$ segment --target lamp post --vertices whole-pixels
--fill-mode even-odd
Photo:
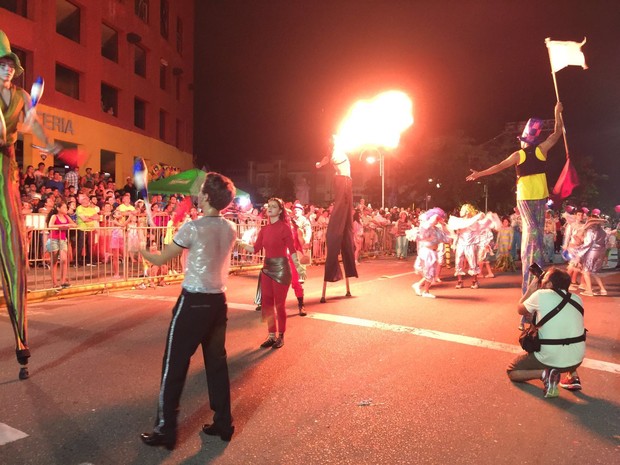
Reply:
[[[380,165],[379,163],[381,182],[381,208],[384,209],[385,207],[385,173],[384,156],[382,151],[378,149],[380,158],[379,156]]]
[[[371,149],[377,152],[379,156],[379,169],[381,180],[381,208],[384,209],[385,207],[385,164],[384,155],[382,151],[377,148]],[[366,163],[372,164],[376,161],[376,157],[372,155],[368,155],[366,158]],[[363,150],[360,155],[360,159],[362,157],[367,150]]]

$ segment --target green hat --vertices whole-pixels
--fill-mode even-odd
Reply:
[[[7,57],[14,61],[16,66],[15,73],[15,77],[20,76],[24,70],[22,66],[18,56],[12,52],[9,40],[7,36],[4,31],[0,30],[0,58],[4,58]]]

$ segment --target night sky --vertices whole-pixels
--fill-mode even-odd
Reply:
[[[332,0],[204,0],[196,2],[195,151],[198,158],[214,169],[247,160],[286,158],[318,160],[327,152],[327,140],[355,101],[389,89],[403,90],[413,98],[415,122],[403,138],[403,146],[414,147],[420,141],[461,130],[481,143],[501,133],[506,122],[525,120],[532,116],[552,119],[555,95],[545,39],[580,41],[587,37],[583,50],[589,70],[569,66],[556,74],[571,157],[592,156],[598,171],[608,173],[613,180],[620,180],[620,5],[619,0],[562,1]],[[617,182],[606,193],[620,198]],[[497,154],[497,162],[509,154]],[[470,167],[462,167],[464,177]]]

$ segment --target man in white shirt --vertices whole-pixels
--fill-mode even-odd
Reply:
[[[581,364],[585,355],[585,335],[583,310],[581,298],[568,292],[571,277],[564,271],[552,267],[538,279],[534,279],[518,303],[518,313],[540,323],[546,315],[560,307],[559,312],[540,327],[538,332],[541,343],[540,351],[519,355],[507,368],[508,377],[514,382],[522,382],[534,379],[541,379],[544,384],[544,397],[555,397],[559,395],[558,386],[571,390],[581,390],[581,384],[576,370]],[[561,373],[569,374],[560,382]]]

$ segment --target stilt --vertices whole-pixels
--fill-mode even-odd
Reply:
[[[347,277],[345,278],[346,286],[346,294],[344,294],[348,297],[352,296],[351,295],[349,282],[349,278]]]
[[[325,299],[327,283],[325,280],[323,284],[322,296],[320,300],[320,303],[326,303],[326,297]]]

